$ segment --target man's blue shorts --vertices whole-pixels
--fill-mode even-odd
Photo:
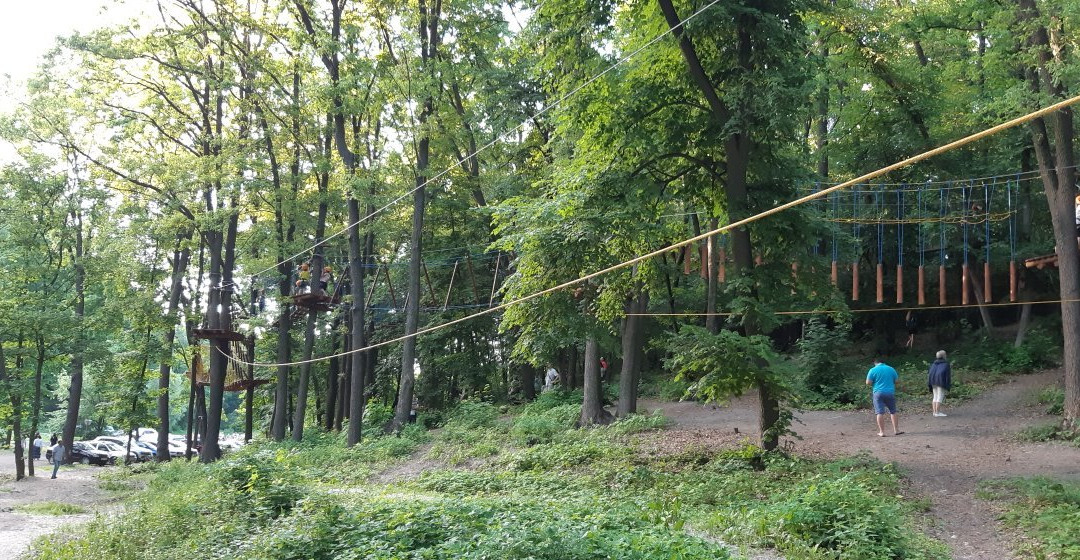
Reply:
[[[896,399],[894,393],[884,393],[874,392],[872,396],[873,403],[876,414],[885,414],[886,410],[891,414],[896,414]]]

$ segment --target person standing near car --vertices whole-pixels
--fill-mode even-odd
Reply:
[[[66,449],[62,440],[56,443],[51,449],[52,456],[52,460],[54,467],[51,478],[56,480],[58,470],[63,461],[66,459]]]

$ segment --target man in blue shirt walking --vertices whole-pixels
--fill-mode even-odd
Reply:
[[[874,366],[867,372],[866,385],[872,385],[872,399],[875,411],[879,437],[884,437],[884,415],[887,410],[890,414],[894,435],[899,435],[905,433],[898,430],[898,419],[896,405],[896,382],[898,378],[898,374],[894,368],[883,363],[880,358],[874,358]]]

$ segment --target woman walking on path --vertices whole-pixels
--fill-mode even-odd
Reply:
[[[930,365],[928,373],[928,387],[932,392],[932,408],[933,416],[938,417],[944,417],[948,415],[940,411],[940,407],[944,400],[946,391],[951,388],[951,369],[950,365],[946,359],[946,352],[940,349],[936,354],[936,360]]]

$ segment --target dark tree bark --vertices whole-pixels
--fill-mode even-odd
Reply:
[[[75,230],[75,244],[73,257],[75,272],[75,297],[74,312],[76,324],[73,329],[75,333],[75,342],[70,366],[71,378],[68,394],[68,407],[62,437],[66,449],[71,451],[78,422],[83,383],[85,342],[82,325],[85,314],[85,290],[86,272],[83,264],[84,250],[83,224],[81,211],[77,211],[73,214]],[[67,460],[70,462],[70,452]]]
[[[14,439],[14,450],[16,473],[16,480],[20,480],[26,477],[25,471],[24,450],[22,442],[22,419],[21,392],[15,385],[15,380],[9,375],[3,346],[4,340],[0,337],[0,384],[4,385],[7,392],[12,409],[12,435]]]
[[[1080,426],[1080,262],[1074,216],[1074,202],[1076,178],[1074,147],[1074,120],[1071,108],[1063,108],[1054,113],[1052,117],[1035,119],[1029,123],[1032,142],[1050,212],[1057,249],[1063,337],[1063,355],[1065,382],[1064,422],[1067,428],[1076,429]],[[1057,101],[1068,97],[1064,81],[1055,78],[1050,70],[1053,66],[1065,64],[1068,50],[1061,38],[1062,29],[1048,29],[1040,24],[1036,24],[1025,46],[1035,54],[1036,65],[1024,68],[1024,75],[1032,91]],[[1018,23],[1029,27],[1041,17],[1035,0],[1018,0]]]
[[[581,414],[577,426],[600,425],[611,423],[614,417],[603,407],[599,366],[599,346],[595,337],[588,337],[585,343],[584,370],[584,395]]]
[[[747,132],[739,130],[731,130],[723,141],[727,167],[724,187],[730,221],[736,221],[750,216],[747,186],[747,173],[751,154],[752,140]],[[721,99],[701,63],[693,43],[682,27],[682,21],[670,0],[657,0],[673,35],[679,40],[679,45],[692,80],[706,98],[714,119],[719,125],[728,127],[733,111]],[[775,449],[778,444],[778,438],[772,429],[779,419],[779,402],[767,380],[762,379],[756,384],[761,404],[759,416],[762,447],[767,450]],[[752,58],[753,42],[750,27],[750,15],[742,13],[736,16],[737,63],[742,72],[752,71]],[[750,271],[754,265],[749,230],[743,227],[731,231],[735,267],[743,273]],[[746,334],[753,334],[754,326],[748,326]]]
[[[647,311],[649,296],[646,290],[640,288],[637,297],[633,298],[628,302],[627,309],[632,314],[623,319],[622,338],[622,365],[620,374],[619,397],[616,413],[617,417],[624,417],[637,412],[636,408],[638,393],[638,383],[641,366],[641,354],[639,350],[642,345],[642,318],[640,314]]]
[[[416,188],[413,194],[413,210],[407,302],[405,313],[405,339],[403,343],[400,377],[393,419],[388,427],[390,431],[400,431],[409,420],[412,404],[415,379],[416,339],[414,335],[418,328],[421,297],[421,267],[423,230],[426,195],[427,170],[430,156],[430,133],[425,125],[434,113],[434,97],[428,92],[423,102],[423,107],[418,117],[418,127],[421,135],[417,141],[416,158]],[[436,0],[429,6],[426,0],[419,0],[420,15],[418,29],[421,53],[421,70],[434,77],[434,63],[437,58],[440,39],[439,26],[442,0]]]
[[[172,261],[173,265],[170,286],[167,314],[169,327],[164,334],[164,346],[160,360],[158,385],[159,391],[157,402],[158,432],[156,461],[161,462],[170,460],[169,445],[170,420],[169,409],[169,391],[171,380],[171,368],[173,357],[177,315],[183,291],[183,282],[190,257],[190,248],[182,245],[192,237],[190,231],[177,234],[177,246],[173,253]]]

